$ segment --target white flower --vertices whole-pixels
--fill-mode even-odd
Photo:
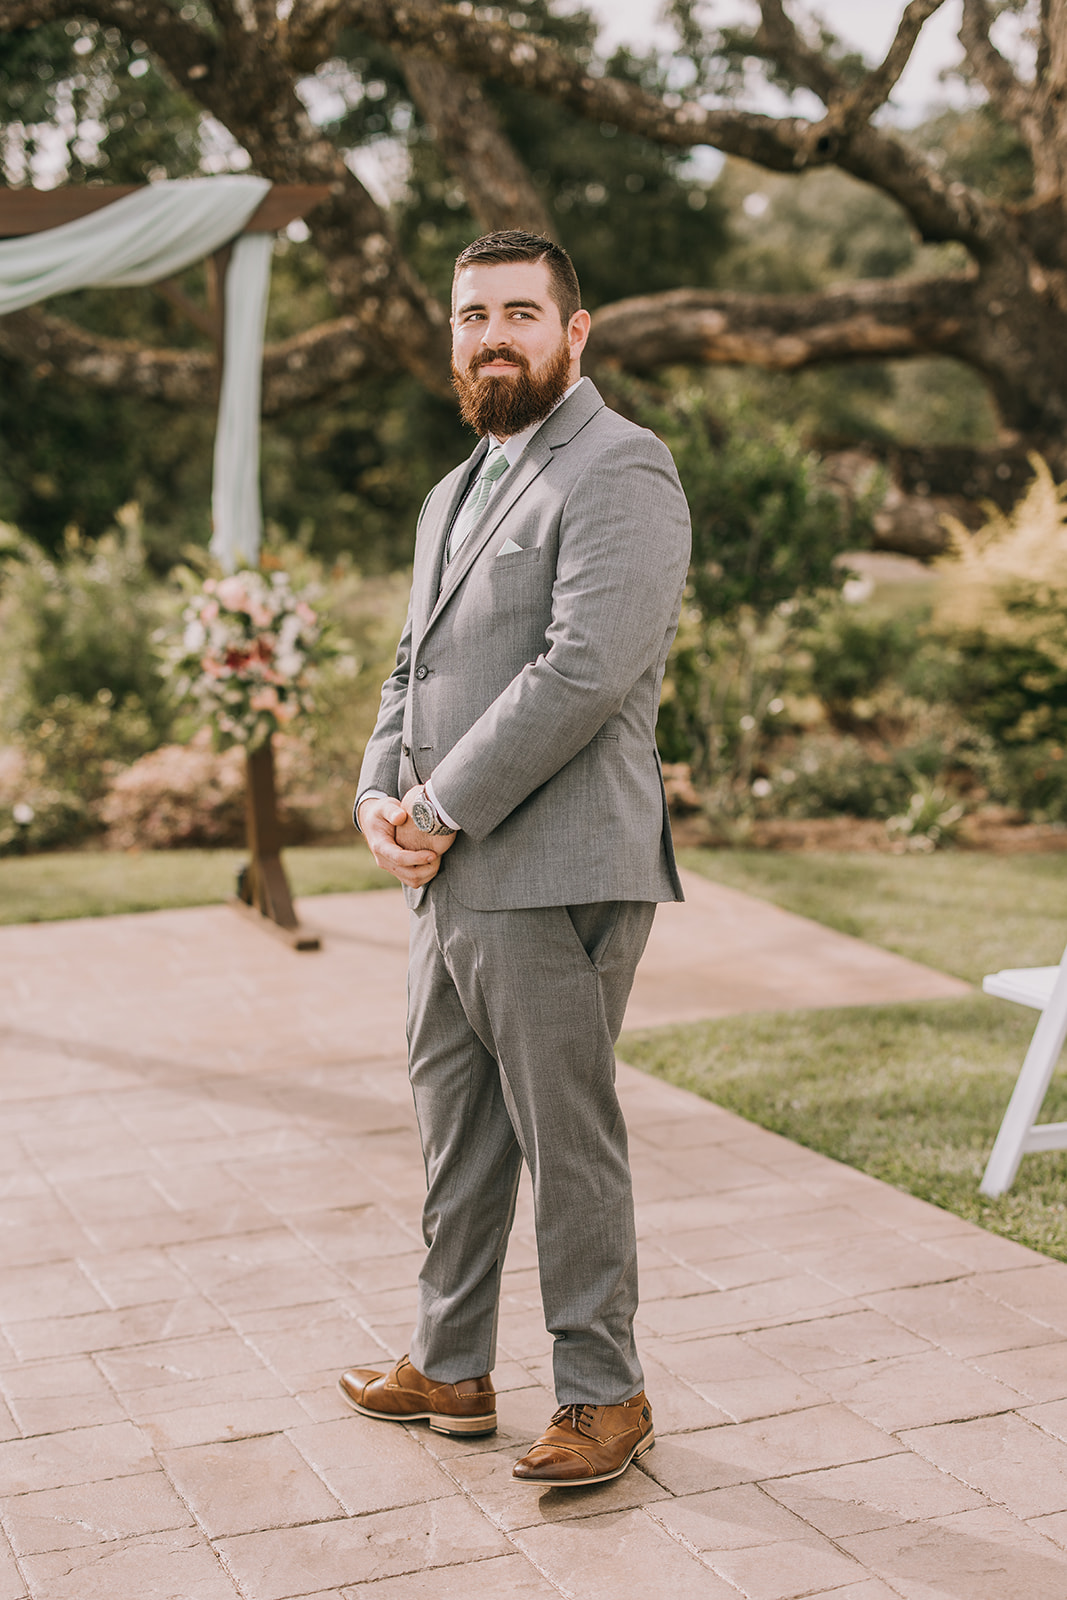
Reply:
[[[15,823],[20,826],[29,826],[35,818],[34,808],[26,802],[16,802],[12,809],[12,816]]]
[[[751,785],[751,791],[754,797],[758,799],[766,798],[772,793],[773,785],[767,778],[756,778]]]
[[[285,616],[278,633],[278,656],[291,653],[299,639],[302,631],[300,617],[291,612]]]

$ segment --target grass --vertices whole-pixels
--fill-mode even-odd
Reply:
[[[985,974],[1006,966],[1050,965],[1060,960],[1067,937],[1067,852],[1008,856],[950,851],[924,856],[689,850],[680,852],[681,864],[711,879],[771,901],[791,911],[977,984]]]
[[[1024,1244],[1067,1261],[1067,1152],[1026,1156],[1013,1190],[994,1201],[978,1194],[978,1185],[1037,1014],[978,994],[962,1000],[751,1015],[629,1034],[619,1044],[624,1059],[766,1127]],[[976,982],[984,973],[1005,966],[1051,964],[1059,960],[1067,934],[1067,855],[1000,857],[958,853],[919,858],[684,851],[684,865],[804,915]],[[1067,1121],[1067,1082],[1054,1079],[1041,1119]]]
[[[0,859],[0,924],[47,921],[218,903],[233,893],[237,871],[248,855],[242,849],[128,852],[62,852]],[[395,879],[376,868],[365,846],[357,838],[351,845],[287,849],[283,857],[294,894],[301,895],[395,887]]]

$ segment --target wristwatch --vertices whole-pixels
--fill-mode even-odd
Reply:
[[[456,830],[445,823],[426,794],[425,788],[420,788],[419,797],[412,802],[410,809],[411,818],[418,830],[429,835],[452,835]]]

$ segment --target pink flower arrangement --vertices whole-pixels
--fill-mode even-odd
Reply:
[[[333,651],[324,634],[323,625],[307,599],[293,592],[287,573],[244,571],[222,578],[205,580],[202,591],[183,612],[183,638],[170,657],[179,692],[195,702],[214,731],[218,745],[240,744],[252,750],[314,706],[310,688],[318,664]]]

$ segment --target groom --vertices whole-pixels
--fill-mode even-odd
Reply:
[[[638,1293],[634,1220],[625,1126],[615,1091],[614,1043],[658,901],[681,899],[653,733],[665,660],[675,629],[689,555],[688,511],[669,452],[656,437],[609,410],[579,367],[590,326],[569,256],[550,241],[516,231],[479,238],[458,256],[452,293],[453,373],[463,417],[482,438],[472,457],[431,490],[419,519],[409,615],[360,774],[355,814],[377,861],[404,884],[411,913],[408,1035],[411,1077],[427,1172],[426,1246],[411,1353],[385,1374],[354,1368],[340,1378],[345,1399],[361,1414],[398,1421],[424,1420],[443,1433],[474,1436],[495,1430],[494,1364],[500,1282],[523,1159],[532,1177],[543,1310],[553,1339],[557,1409],[545,1434],[513,1468],[516,1478],[553,1487],[614,1479],[654,1441],[633,1330]]]

